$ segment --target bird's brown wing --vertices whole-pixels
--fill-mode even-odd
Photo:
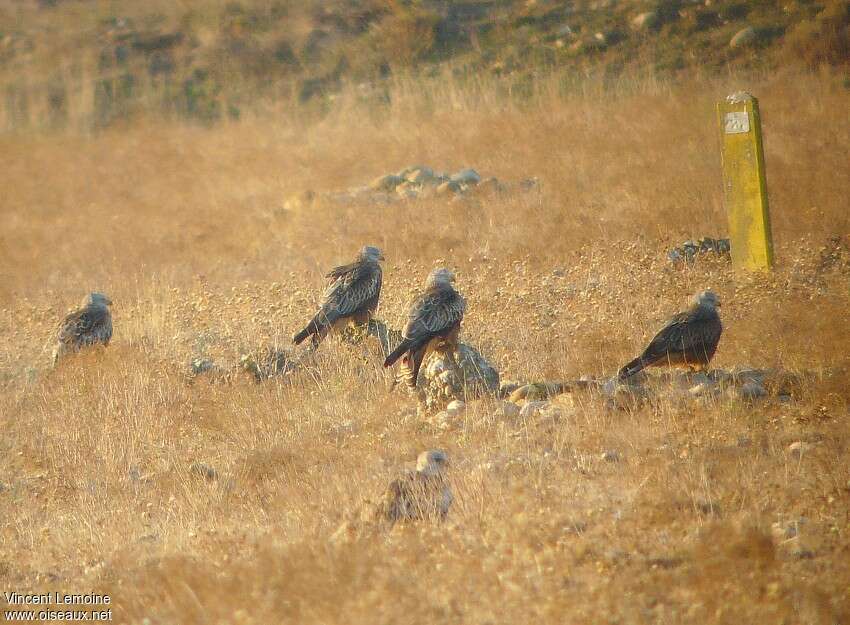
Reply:
[[[359,260],[352,263],[336,267],[327,273],[325,277],[334,281],[340,278],[343,278],[356,270],[361,264]]]
[[[408,322],[403,333],[404,339],[414,343],[429,339],[450,329],[462,321],[465,312],[466,304],[465,299],[452,288],[429,291],[416,301],[410,311]]]
[[[382,495],[376,506],[376,515],[381,519],[394,523],[409,516],[411,502],[409,494],[410,492],[409,483],[413,478],[412,474],[405,474],[392,481]]]
[[[668,323],[652,340],[640,358],[648,365],[673,356],[683,356],[687,359],[696,362],[708,362],[715,351],[722,329],[719,319],[716,314],[706,314],[698,309],[681,313],[673,317]]]
[[[391,482],[381,499],[379,506],[380,513],[383,518],[392,522],[431,518],[443,516],[443,489],[444,483],[441,478],[424,476],[414,471],[410,471]]]
[[[109,321],[109,310],[102,307],[89,306],[73,312],[65,317],[60,327],[58,337],[59,342],[68,345],[82,346],[100,342],[108,343],[111,336],[111,325]]]
[[[359,262],[335,268],[326,276],[335,279],[325,292],[322,310],[328,317],[332,313],[338,318],[352,315],[365,307],[374,308],[379,298],[382,284],[382,272],[380,266],[375,263],[365,262]]]
[[[305,327],[292,337],[296,345],[312,334],[314,347],[318,345],[329,329],[339,320],[367,312],[371,314],[377,307],[380,295],[382,282],[382,270],[377,263],[360,261],[333,269],[327,276],[333,280],[326,290],[319,310]]]

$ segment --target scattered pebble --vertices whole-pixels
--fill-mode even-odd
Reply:
[[[621,458],[620,454],[614,450],[606,450],[600,455],[600,459],[605,462],[614,463],[620,462]]]
[[[296,211],[311,206],[318,200],[322,199],[345,204],[365,201],[377,204],[388,204],[396,201],[422,199],[437,195],[456,199],[473,191],[480,194],[500,193],[513,190],[527,192],[540,187],[536,178],[525,179],[516,184],[509,184],[492,177],[484,179],[475,169],[469,168],[462,169],[452,174],[445,174],[423,165],[407,167],[396,173],[390,173],[377,177],[365,186],[351,188],[345,191],[331,192],[320,194],[310,191],[299,193],[286,200],[283,205],[284,211]]]
[[[533,417],[549,406],[549,402],[545,401],[531,401],[525,403],[520,410],[519,416],[524,419]]]
[[[790,455],[797,458],[801,458],[804,454],[814,449],[815,445],[813,444],[801,441],[795,441],[790,444],[787,449]]]
[[[494,415],[496,418],[515,418],[519,416],[521,411],[519,406],[513,402],[503,401],[499,403]]]
[[[525,385],[525,383],[513,380],[508,380],[501,382],[499,389],[499,397],[505,398],[510,396],[516,390]]]
[[[189,469],[190,473],[209,481],[215,480],[218,478],[218,474],[215,468],[203,462],[195,462],[190,465]]]
[[[807,519],[803,518],[799,518],[781,522],[774,522],[771,527],[771,532],[773,536],[777,541],[782,542],[796,538],[799,536],[801,526],[807,522]]]
[[[468,168],[459,171],[450,177],[450,181],[463,185],[477,185],[481,180],[481,176],[474,169]]]
[[[454,400],[462,401],[497,394],[499,389],[499,373],[476,349],[462,342],[453,356],[454,360],[439,352],[432,352],[427,358],[421,369],[419,384],[424,392],[426,409],[435,410],[447,405]]]
[[[447,406],[446,410],[450,415],[455,416],[463,412],[466,408],[466,403],[461,400],[453,400]]]
[[[654,28],[661,22],[658,13],[655,11],[647,11],[639,14],[632,18],[631,23],[634,28],[640,30],[646,30]]]
[[[212,370],[215,366],[215,364],[213,360],[206,358],[196,358],[191,361],[190,366],[191,371],[193,375],[199,375],[207,372]]]
[[[701,397],[708,396],[712,394],[716,391],[716,385],[710,382],[702,382],[691,387],[688,391],[689,394],[694,397]]]
[[[731,39],[729,45],[732,49],[746,47],[751,45],[758,41],[758,33],[753,27],[747,26],[737,32]]]
[[[746,401],[753,401],[765,397],[767,393],[763,385],[758,382],[752,380],[744,383],[739,389],[740,398]]]
[[[793,550],[792,553],[793,556],[799,559],[812,559],[816,556],[812,550],[802,547]]]
[[[674,248],[668,252],[667,257],[670,262],[675,263],[684,263],[692,264],[700,255],[712,254],[721,257],[731,259],[731,244],[730,239],[715,239],[708,237],[704,237],[695,242],[691,240],[685,241],[681,246]]]

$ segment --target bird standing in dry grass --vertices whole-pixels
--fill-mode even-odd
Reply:
[[[408,469],[390,483],[377,502],[367,501],[355,511],[333,533],[329,538],[332,543],[346,543],[360,536],[368,535],[391,528],[398,522],[425,520],[444,520],[453,501],[453,495],[445,473],[449,463],[446,453],[441,450],[428,450],[419,454],[415,470]]]
[[[75,352],[84,347],[99,344],[108,345],[111,338],[113,330],[111,313],[109,307],[113,302],[102,293],[92,292],[83,301],[82,307],[66,316],[60,326],[56,345],[53,351],[53,365],[56,365],[60,357],[69,352]]]
[[[430,519],[443,520],[447,514],[453,500],[453,495],[444,473],[448,465],[448,457],[443,450],[430,450],[422,452],[418,457],[415,470],[409,470],[391,482],[374,509],[374,519],[395,523],[400,521]]]
[[[385,360],[384,367],[392,366],[403,354],[400,375],[410,388],[415,388],[419,370],[424,358],[429,351],[444,351],[450,358],[457,348],[458,336],[466,305],[465,299],[453,288],[452,284],[455,280],[454,274],[448,269],[440,268],[432,271],[427,280],[425,292],[413,302],[409,313],[408,322],[403,332],[403,340]]]
[[[360,251],[354,262],[334,268],[325,276],[333,281],[326,290],[319,310],[303,330],[293,336],[293,341],[297,346],[310,335],[313,348],[317,347],[331,329],[340,330],[351,322],[361,325],[367,323],[377,308],[380,296],[382,281],[382,270],[379,263],[384,257],[380,249],[366,245]]]
[[[693,296],[694,303],[689,309],[674,316],[656,335],[641,355],[623,366],[618,373],[619,379],[624,380],[647,367],[670,365],[684,365],[691,368],[701,369],[706,367],[716,351],[722,332],[722,326],[718,311],[720,303],[716,294],[708,289]]]

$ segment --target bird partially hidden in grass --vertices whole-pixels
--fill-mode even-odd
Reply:
[[[402,342],[385,358],[384,367],[390,367],[403,356],[399,377],[405,381],[410,388],[415,388],[420,368],[425,357],[429,351],[442,351],[452,358],[458,346],[458,337],[466,306],[465,299],[451,286],[456,277],[450,270],[443,268],[433,270],[427,279],[425,292],[412,303],[409,313],[408,322],[402,334]]]
[[[707,289],[694,295],[693,304],[689,309],[674,316],[656,335],[641,355],[628,363],[619,370],[618,379],[625,380],[647,367],[683,365],[692,369],[705,369],[716,351],[722,332],[722,326],[718,311],[720,304],[717,294]]]
[[[109,307],[113,302],[102,293],[92,292],[83,300],[82,307],[66,316],[60,326],[56,344],[53,351],[53,365],[55,366],[60,358],[68,353],[75,352],[86,347],[99,344],[108,345],[111,339],[113,331],[112,318]]]
[[[428,450],[419,454],[415,470],[407,471],[391,482],[373,511],[373,518],[394,524],[401,521],[424,520],[444,520],[454,499],[444,472],[449,463],[446,453],[441,450]]]
[[[368,323],[377,308],[380,296],[382,281],[382,270],[379,263],[384,257],[380,249],[370,246],[364,246],[352,263],[334,268],[326,276],[331,282],[324,294],[320,308],[304,329],[293,336],[293,341],[296,345],[311,337],[312,347],[316,348],[331,330],[341,331],[351,323],[362,325]]]
[[[342,523],[330,537],[331,543],[344,543],[394,527],[398,523],[421,521],[443,521],[446,517],[453,500],[453,495],[445,473],[449,464],[447,454],[442,450],[428,450],[419,454],[415,469],[405,471],[398,477],[392,481],[377,502],[367,500]]]

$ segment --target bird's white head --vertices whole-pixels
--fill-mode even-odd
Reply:
[[[442,450],[429,450],[420,453],[417,459],[417,464],[416,468],[417,472],[426,475],[439,475],[448,465],[448,458],[446,453]]]
[[[704,290],[694,294],[693,299],[694,303],[699,306],[707,306],[713,308],[721,307],[720,301],[716,293],[710,290]]]
[[[92,292],[84,299],[83,304],[85,306],[108,306],[112,305],[112,301],[107,296],[102,293],[96,292]]]
[[[455,276],[453,272],[446,268],[436,268],[429,275],[426,282],[426,286],[448,286],[455,282]]]
[[[359,253],[359,257],[363,260],[372,262],[376,262],[381,261],[385,259],[383,253],[379,248],[372,246],[364,246]]]

